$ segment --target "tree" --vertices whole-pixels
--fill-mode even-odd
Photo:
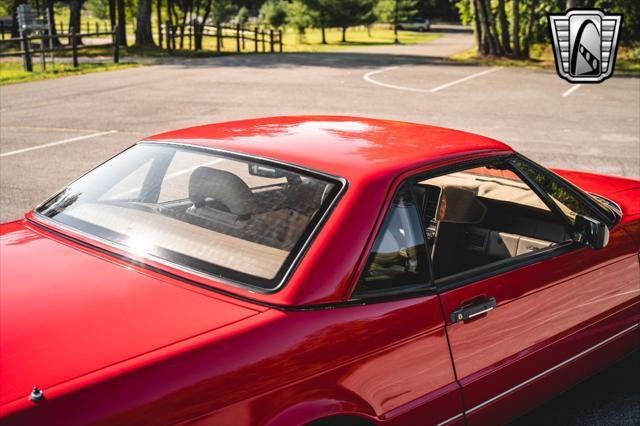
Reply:
[[[108,0],[109,6],[109,16],[110,24],[112,29],[115,28],[117,22],[116,13],[116,4],[115,0]]]
[[[125,0],[116,0],[117,10],[117,19],[118,25],[117,30],[117,39],[120,46],[127,47],[126,22],[126,17]]]
[[[332,25],[336,26],[342,29],[342,42],[346,43],[346,32],[348,27],[357,25],[364,24],[364,19],[372,12],[374,4],[372,0],[342,0],[339,5],[339,6],[332,8],[330,16]]]
[[[238,11],[236,15],[236,19],[237,23],[241,26],[245,26],[247,23],[249,19],[249,11],[246,6],[242,6]]]
[[[505,6],[505,0],[498,0],[497,7],[497,11],[500,24],[500,28],[501,42],[504,49],[507,54],[511,52],[510,42],[509,25],[507,18]]]
[[[18,7],[22,4],[26,4],[28,2],[25,0],[14,0],[11,9],[12,21],[11,36],[14,37],[19,37],[19,28],[17,14]]]
[[[152,0],[138,0],[135,34],[135,47],[156,47],[153,38],[153,33],[151,21]]]
[[[282,0],[267,0],[260,9],[259,18],[260,16],[260,22],[269,26],[276,29],[281,27],[286,23],[287,13],[286,2]]]
[[[69,27],[73,29],[76,33],[81,33],[81,12],[84,0],[70,0],[69,3],[70,14],[69,19]],[[76,37],[76,44],[82,44],[82,40],[80,36]]]
[[[236,10],[236,5],[234,1],[230,0],[208,0],[211,5],[211,14],[216,24],[219,24],[227,21],[235,14]]]
[[[158,39],[158,47],[162,48],[163,43],[163,39],[162,24],[163,23],[162,16],[162,0],[156,0],[156,15],[157,15],[156,19],[157,23]]]
[[[305,39],[305,31],[314,24],[315,19],[314,12],[307,7],[303,1],[299,0],[293,0],[287,7],[287,25],[288,25],[294,28],[298,36],[298,40],[301,44]]]
[[[520,38],[520,7],[519,0],[512,0],[512,26],[513,24],[512,33],[513,54],[516,58],[521,56],[520,43],[519,36]]]
[[[327,44],[325,30],[330,21],[333,10],[338,6],[339,0],[302,0],[307,7],[314,12],[314,15],[316,19],[315,25],[321,29],[322,44]]]
[[[109,16],[108,3],[101,0],[87,0],[85,4],[85,8],[90,12],[93,17],[100,19],[105,19]]]
[[[61,44],[58,38],[56,37],[57,33],[55,22],[54,0],[45,0],[45,8],[48,12],[50,19],[50,35],[55,37],[51,41],[53,46],[57,47]]]

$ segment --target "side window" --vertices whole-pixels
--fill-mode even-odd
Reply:
[[[433,274],[436,282],[473,270],[483,270],[517,257],[552,247],[571,239],[565,221],[551,210],[536,193],[515,172],[509,163],[488,167],[479,167],[440,176],[419,182],[414,190],[418,194],[425,231],[432,260]]]
[[[356,288],[356,293],[384,291],[428,283],[428,268],[424,238],[419,215],[408,185],[405,185],[398,191],[391,204],[371,250],[364,269],[358,281]]]
[[[553,201],[568,219],[571,223],[575,222],[576,215],[579,214],[592,217],[594,213],[586,205],[558,180],[554,179],[551,175],[545,174],[522,160],[518,159],[514,161],[515,166],[530,179],[535,182],[544,192],[548,194]]]

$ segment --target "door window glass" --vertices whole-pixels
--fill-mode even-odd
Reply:
[[[365,268],[360,277],[355,292],[363,292],[386,291],[424,284],[428,281],[427,273],[428,269],[425,244],[419,215],[408,184],[402,187],[395,196],[392,202],[367,260]]]

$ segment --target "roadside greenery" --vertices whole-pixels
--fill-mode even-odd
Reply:
[[[517,67],[524,67],[548,69],[555,69],[554,55],[551,46],[547,43],[535,43],[531,45],[529,58],[524,59],[505,57],[488,56],[478,55],[476,47],[454,55],[448,59],[458,62],[488,66]],[[640,43],[636,43],[626,46],[622,46],[618,49],[617,58],[615,65],[615,71],[616,75],[621,75],[640,76]]]
[[[532,46],[537,43],[549,43],[549,35],[547,13],[561,13],[568,8],[599,8],[608,13],[620,13],[624,14],[621,36],[622,44],[629,46],[640,39],[640,0],[568,0],[564,1],[552,0],[458,0],[456,4],[462,23],[473,26],[476,39],[477,54],[484,56],[503,57],[518,59],[529,59],[532,53]]]
[[[70,64],[56,64],[55,69],[48,65],[47,71],[41,71],[36,67],[33,73],[24,71],[21,62],[0,62],[0,85],[4,85],[39,80],[68,76],[123,69],[137,66],[137,64],[129,63],[114,64],[110,63],[81,63],[79,67],[75,68]]]

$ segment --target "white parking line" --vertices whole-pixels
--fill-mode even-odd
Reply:
[[[576,84],[571,87],[562,94],[562,97],[566,97],[570,95],[575,91],[583,85],[580,84]]]
[[[400,90],[416,92],[425,93],[429,93],[430,90],[421,89],[401,86],[393,85],[379,82],[371,78],[371,76],[400,68],[397,66],[392,66],[394,67],[389,67],[373,71],[366,73],[363,77],[364,80],[376,85],[383,87],[395,89]]]
[[[368,72],[363,77],[364,80],[373,84],[383,87],[400,90],[423,93],[434,93],[459,83],[465,82],[474,78],[494,72],[502,68],[500,67],[496,67],[473,74],[465,77],[436,87],[431,89],[423,89],[389,84],[380,82],[372,78],[372,76],[378,74],[400,68],[398,66],[394,66]]]
[[[8,152],[0,154],[0,157],[5,157],[36,150],[50,147],[68,143],[97,137],[109,134],[117,133],[117,130],[111,130],[109,131],[94,133],[89,135],[81,136],[63,140],[26,148]]]
[[[477,77],[491,73],[497,71],[501,69],[501,67],[496,67],[490,69],[479,72],[457,80],[447,83],[432,89],[431,90],[432,93],[436,92],[462,82],[470,80]]]

